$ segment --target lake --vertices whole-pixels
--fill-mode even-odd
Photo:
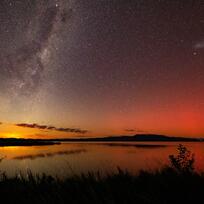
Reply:
[[[62,177],[75,174],[86,173],[89,171],[99,171],[104,173],[117,171],[117,166],[122,169],[126,169],[132,173],[136,173],[141,169],[152,170],[160,167],[165,164],[168,164],[168,155],[177,153],[178,142],[111,142],[106,143],[63,143],[59,145],[23,147],[0,147],[0,156],[1,160],[0,165],[0,172],[6,172],[7,176],[12,176],[20,172],[24,174],[27,170],[31,170],[34,173],[46,173],[55,176]],[[185,143],[181,142],[192,152],[195,153],[196,164],[196,170],[200,171],[204,170],[204,143],[189,142]]]

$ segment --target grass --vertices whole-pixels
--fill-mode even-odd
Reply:
[[[0,197],[3,203],[13,203],[50,204],[54,203],[59,204],[65,203],[76,204],[80,203],[115,204],[137,203],[140,204],[157,204],[194,203],[199,204],[204,203],[204,188],[204,173],[199,173],[195,172],[193,166],[194,162],[194,158],[188,150],[182,146],[178,147],[179,152],[177,156],[170,156],[171,165],[155,171],[140,171],[137,175],[133,175],[126,171],[124,171],[119,168],[117,173],[108,174],[102,177],[100,173],[95,173],[81,174],[80,176],[74,175],[65,179],[55,178],[44,174],[42,175],[33,175],[29,170],[26,176],[18,175],[12,178],[8,178],[4,173],[1,174],[0,179]]]
[[[118,173],[107,175],[103,177],[98,173],[90,173],[83,175],[70,177],[62,180],[45,175],[34,175],[29,171],[26,177],[17,176],[9,179],[5,174],[1,174],[0,187],[0,198],[8,203],[78,203],[127,203],[156,204],[191,203],[204,203],[203,191],[204,181],[204,174],[192,173],[181,174],[171,168],[167,167],[153,172],[141,171],[138,175],[134,176],[127,172],[119,169]]]

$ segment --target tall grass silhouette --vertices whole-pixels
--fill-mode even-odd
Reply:
[[[170,164],[158,170],[152,171],[140,171],[137,175],[133,175],[126,171],[124,171],[119,168],[117,173],[108,174],[103,176],[98,172],[90,172],[87,174],[75,175],[62,179],[43,174],[41,175],[33,175],[32,172],[28,171],[26,176],[18,175],[12,178],[8,178],[3,172],[0,178],[0,194],[1,200],[7,203],[31,203],[46,204],[55,203],[60,204],[69,203],[73,204],[80,203],[97,203],[101,204],[105,203],[116,204],[136,203],[141,204],[154,204],[195,203],[197,204],[204,203],[203,191],[204,181],[204,173],[197,173],[194,169],[194,155],[181,144],[178,148],[178,155],[169,155]]]

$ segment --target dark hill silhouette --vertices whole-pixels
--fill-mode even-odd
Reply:
[[[80,142],[119,142],[139,141],[137,142],[142,141],[158,142],[160,141],[175,142],[179,141],[184,142],[199,142],[203,141],[203,139],[197,138],[178,137],[167,136],[163,135],[151,134],[136,134],[138,135],[130,136],[112,136],[96,138],[78,138],[60,139],[53,139],[53,141],[61,141]]]
[[[25,139],[9,138],[0,138],[0,146],[35,146],[48,145],[61,144],[58,142],[50,141],[46,140],[36,139]]]
[[[112,136],[96,138],[64,138],[56,139],[58,138],[52,139],[28,139],[8,138],[0,138],[0,146],[32,146],[51,145],[60,144],[60,142],[135,142],[185,142],[203,142],[204,140],[200,138],[196,138],[178,137],[174,137],[162,135],[150,134],[136,134],[138,135],[130,136]]]

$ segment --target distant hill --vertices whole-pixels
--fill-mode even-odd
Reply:
[[[202,139],[198,138],[177,137],[173,137],[169,136],[152,134],[136,134],[138,135],[130,136],[114,136],[95,138],[80,138],[62,139],[54,139],[54,141],[61,141],[80,142],[109,142],[107,141],[114,142],[118,142],[138,141],[147,141],[154,142],[159,141],[176,142],[180,142],[178,141],[185,142],[199,142],[203,141]]]
[[[139,142],[203,142],[204,140],[204,139],[196,138],[178,137],[174,137],[162,135],[150,134],[136,134],[138,135],[130,136],[114,136],[95,138],[75,138],[47,139],[27,139],[7,138],[0,138],[0,147],[5,146],[32,146],[51,145],[59,144],[62,142],[134,142],[132,141]]]

